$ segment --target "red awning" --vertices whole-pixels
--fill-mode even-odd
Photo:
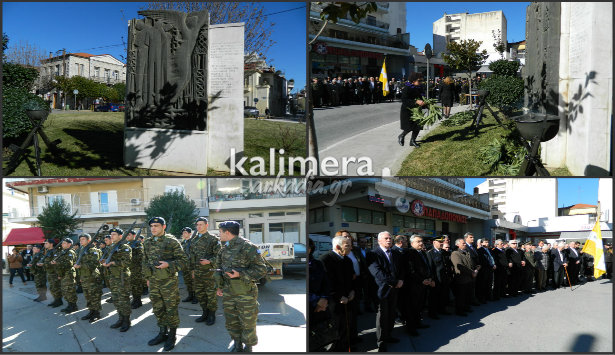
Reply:
[[[15,228],[10,231],[6,239],[3,243],[3,245],[14,245],[35,244],[39,244],[43,243],[45,239],[42,229],[38,227],[32,227],[30,228]]]

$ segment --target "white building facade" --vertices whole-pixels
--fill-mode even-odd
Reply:
[[[486,50],[489,56],[485,64],[489,64],[492,61],[503,59],[493,46],[495,42],[493,35],[499,32],[503,43],[507,44],[507,21],[503,12],[501,10],[489,12],[472,14],[467,13],[447,14],[433,23],[433,46],[434,56],[442,52],[446,52],[446,45],[451,41],[471,40],[482,41],[479,51]]]

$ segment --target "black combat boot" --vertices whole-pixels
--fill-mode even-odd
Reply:
[[[243,352],[243,345],[240,341],[239,339],[233,339],[233,346],[230,350],[230,352]]]
[[[181,301],[183,302],[189,302],[193,300],[194,298],[194,292],[189,292],[187,297],[186,298]]]
[[[162,326],[164,327],[160,327],[159,334],[158,332],[157,336],[149,341],[148,340],[148,345],[153,346],[157,345],[163,342],[167,339],[167,330],[166,326]]]
[[[169,351],[173,349],[175,345],[176,339],[176,329],[178,328],[169,328],[168,334],[164,346],[163,350],[165,351]]]
[[[144,287],[143,290],[142,294],[143,296],[148,295],[149,291],[147,287]]]
[[[100,311],[93,311],[93,312],[89,319],[89,322],[92,323],[101,318]]]
[[[89,311],[85,316],[81,317],[81,320],[87,320],[91,318],[94,312],[95,311],[90,310]]]
[[[243,349],[243,352],[252,352],[252,346],[250,345],[245,345]]]
[[[195,322],[204,322],[208,318],[210,311],[208,309],[204,309],[203,312],[202,316],[196,319],[195,318]]]
[[[83,289],[81,285],[79,285],[78,287],[77,285],[76,292],[77,294],[82,293],[83,293]]]
[[[206,319],[206,325],[210,326],[214,324],[215,322],[215,311],[208,311],[209,313]]]
[[[73,303],[69,302],[67,307],[61,310],[61,311],[67,313],[65,314],[69,314],[78,310],[76,303]]]
[[[59,306],[63,305],[63,303],[62,298],[57,298],[48,306],[51,306],[53,308],[59,307]]]
[[[199,302],[195,294],[196,293],[193,293],[192,304],[198,304]]]
[[[133,300],[131,304],[131,308],[133,309],[136,309],[142,306],[142,302],[140,296],[133,296]]]
[[[410,143],[410,146],[417,147],[421,146],[416,142],[416,138],[417,138],[419,132],[417,131],[412,131]]]
[[[118,316],[118,320],[113,324],[109,327],[115,329],[120,327],[122,325],[123,321],[123,316],[119,315]]]
[[[131,326],[130,315],[125,315],[127,316],[122,316],[122,323],[121,325],[120,332],[126,332],[130,327]]]

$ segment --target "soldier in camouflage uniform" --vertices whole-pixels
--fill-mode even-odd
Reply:
[[[44,258],[45,254],[40,245],[33,245],[33,256],[31,262],[32,263],[27,265],[30,266],[31,272],[34,276],[34,279],[37,292],[39,296],[38,298],[34,299],[34,301],[39,302],[43,301],[47,299],[46,295],[47,291],[46,282],[46,272],[44,268],[44,264],[40,260]]]
[[[149,221],[151,236],[144,241],[143,271],[148,283],[150,298],[160,331],[156,337],[149,341],[148,345],[153,346],[165,342],[164,350],[168,351],[174,348],[176,339],[176,330],[179,325],[179,319],[178,306],[180,301],[179,290],[178,272],[186,266],[187,258],[178,240],[172,234],[165,234],[166,222],[162,217],[153,217]]]
[[[223,297],[224,314],[226,319],[226,327],[234,343],[232,352],[251,352],[253,346],[257,344],[258,340],[256,332],[256,326],[258,310],[258,289],[255,282],[266,275],[266,265],[256,246],[248,240],[239,236],[239,223],[232,221],[227,221],[220,224],[220,240],[222,245],[217,257],[218,270],[215,274],[215,279],[217,290],[217,295]]]
[[[101,303],[102,292],[101,275],[99,268],[99,261],[102,256],[101,250],[96,247],[95,242],[90,245],[91,237],[89,234],[84,234],[79,237],[81,247],[75,265],[81,276],[82,287],[86,301],[87,308],[89,309],[89,313],[81,317],[82,320],[87,320],[91,323],[101,318],[100,312],[102,308]]]
[[[60,281],[58,277],[55,265],[51,264],[54,258],[58,256],[59,252],[59,245],[57,248],[54,239],[48,239],[45,243],[45,255],[43,263],[47,274],[47,279],[49,286],[50,292],[54,299],[54,301],[47,305],[54,308],[62,305],[62,295]]]
[[[131,313],[130,298],[131,287],[130,282],[130,272],[129,267],[131,264],[131,248],[122,240],[123,230],[119,228],[111,228],[110,232],[112,243],[109,247],[109,251],[102,264],[107,270],[109,277],[109,284],[111,291],[114,305],[119,315],[118,321],[110,326],[110,328],[120,328],[120,332],[125,332],[131,327],[130,317]]]
[[[62,296],[68,301],[68,306],[60,311],[68,314],[77,310],[77,297],[75,283],[76,272],[74,268],[74,264],[76,260],[76,254],[72,247],[73,241],[69,238],[65,238],[62,242],[62,250],[58,255],[51,263],[56,268],[57,276],[61,283],[61,288]]]
[[[142,306],[141,298],[143,291],[143,280],[144,278],[142,270],[143,248],[142,242],[136,238],[137,233],[133,231],[129,231],[126,238],[132,250],[132,258],[130,267],[131,277],[130,279],[132,296],[131,308],[136,309]]]
[[[199,217],[196,222],[197,233],[192,240],[190,248],[189,263],[193,269],[193,276],[195,293],[203,311],[203,315],[194,321],[201,322],[205,321],[207,325],[213,325],[215,322],[215,314],[218,302],[216,295],[216,287],[213,275],[215,266],[216,256],[220,248],[218,238],[208,233],[208,220],[204,217]]]
[[[189,261],[185,269],[182,270],[182,277],[187,288],[188,296],[181,302],[191,302],[194,304],[198,303],[194,290],[194,281],[192,277],[193,267]],[[182,230],[182,236],[181,245],[187,257],[189,258],[190,247],[193,239],[191,239],[193,231],[190,227],[184,227]]]
[[[112,243],[110,234],[104,237],[104,246],[101,250],[101,258],[100,263],[102,264],[106,258],[110,250],[110,246]],[[110,290],[109,275],[108,268],[103,267],[100,268],[103,287],[101,288],[109,288]],[[111,295],[111,297],[104,302],[108,303],[113,303],[113,299]]]

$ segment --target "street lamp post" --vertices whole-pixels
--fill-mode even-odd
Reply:
[[[429,86],[430,68],[429,61],[433,54],[432,51],[431,47],[429,43],[428,42],[425,46],[424,52],[427,62],[427,99],[429,99]]]

